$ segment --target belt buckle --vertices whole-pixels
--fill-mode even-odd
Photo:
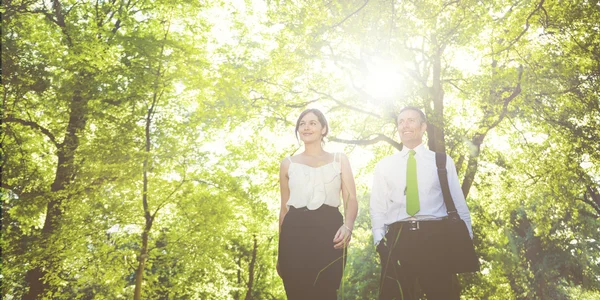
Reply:
[[[419,222],[420,221],[409,221],[410,226],[409,229],[411,231],[415,231],[420,229]]]

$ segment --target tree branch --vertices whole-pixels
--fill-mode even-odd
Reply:
[[[350,18],[362,10],[368,4],[369,0],[366,0],[362,6],[360,7],[355,11],[349,15],[344,18],[344,19],[337,23],[329,27],[328,30],[332,29],[342,24]]]
[[[328,98],[333,101],[341,107],[354,111],[372,116],[377,118],[381,118],[382,117],[376,114],[356,107],[346,104],[341,101],[336,99],[332,96],[326,93],[320,92],[316,90],[313,88],[309,88],[309,90],[319,95],[324,96]]]
[[[175,187],[175,188],[157,207],[152,215],[153,218],[155,218],[159,210],[167,204],[170,198],[174,195],[176,191],[180,189],[183,184],[187,181],[184,177],[177,187]]]
[[[595,216],[596,218],[600,218],[600,207],[593,201],[588,198],[586,193],[583,198],[579,199],[580,200],[589,205],[596,211],[596,215]]]
[[[592,186],[587,186],[586,188],[596,206],[600,208],[600,194],[596,189],[591,187]]]
[[[486,117],[482,120],[480,130],[483,132],[477,131],[473,136],[471,142],[476,147],[475,151],[469,153],[469,157],[466,170],[461,188],[465,197],[467,197],[474,180],[478,167],[478,158],[482,144],[488,132],[497,126],[506,116],[508,112],[508,104],[521,93],[521,82],[523,71],[523,66],[519,67],[518,79],[517,83],[512,92],[508,97],[503,98],[503,104],[501,113],[496,120],[489,125],[485,125]],[[489,115],[490,110],[485,116]]]
[[[62,145],[61,144],[57,142],[55,137],[49,130],[33,121],[29,121],[18,118],[16,118],[12,115],[8,115],[3,121],[5,122],[9,122],[18,123],[31,128],[39,130],[42,133],[50,139],[54,145],[58,148]]]
[[[543,5],[545,1],[546,0],[541,0],[536,7],[528,16],[526,20],[525,28],[521,31],[519,35],[510,42],[507,46],[500,50],[496,52],[495,53],[495,54],[499,54],[509,49],[524,36],[525,33],[529,30],[530,24],[529,22],[533,15],[541,9],[543,9]]]
[[[56,17],[55,22],[61,29],[67,40],[69,46],[72,46],[73,44],[72,40],[69,33],[68,33],[63,12],[61,3],[57,0],[53,0],[52,5],[53,10],[54,8],[54,13]]]
[[[521,83],[522,77],[524,70],[522,66],[519,67],[518,80],[517,84],[514,88],[512,94],[507,97],[503,99],[503,106],[501,114],[499,116],[496,121],[491,124],[486,132],[486,134],[490,130],[498,125],[505,117],[508,111],[508,107],[509,103],[521,93]]]
[[[582,51],[587,52],[591,54],[595,57],[596,60],[600,60],[600,53],[599,53],[593,50],[597,49],[596,47],[595,49],[588,44],[589,45],[582,45],[578,38],[576,38],[570,31],[566,33],[570,36],[572,42],[574,42]]]
[[[449,84],[462,93],[466,95],[468,95],[468,93],[464,90],[459,87],[453,80],[449,79],[450,80],[443,80],[443,82],[445,82]]]
[[[314,99],[316,100],[311,100],[294,104],[284,104],[285,107],[294,108],[303,108],[312,103],[314,103],[318,101],[320,99]]]
[[[387,142],[387,143],[391,145],[395,148],[399,150],[403,149],[402,148],[402,144],[397,142],[390,138],[382,134],[376,134],[378,135],[374,138],[369,140],[359,139],[361,140],[352,140],[342,139],[335,137],[331,137],[330,140],[334,142],[336,142],[355,145],[370,145],[375,144],[381,141]]]

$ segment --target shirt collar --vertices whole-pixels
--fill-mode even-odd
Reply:
[[[414,150],[416,152],[415,155],[418,155],[425,150],[424,145],[425,144],[421,144],[419,145],[413,149],[411,150]],[[404,146],[403,147],[400,153],[402,157],[408,156],[408,154],[410,149],[408,147]]]

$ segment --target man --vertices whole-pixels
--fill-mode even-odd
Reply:
[[[380,287],[380,299],[401,299],[408,300],[417,299],[423,291],[429,299],[459,299],[459,291],[455,285],[456,275],[431,265],[411,266],[409,257],[402,265],[398,258],[399,248],[418,244],[419,239],[427,239],[430,232],[439,228],[435,223],[448,216],[437,172],[435,153],[425,148],[423,144],[423,135],[427,128],[425,114],[417,107],[404,107],[397,116],[397,130],[403,146],[402,151],[383,159],[376,165],[370,203],[373,236],[382,263],[382,273]],[[466,224],[472,239],[471,217],[460,186],[454,162],[447,156],[446,166],[450,191],[459,215]],[[427,249],[417,249],[410,252],[414,257],[432,252]]]

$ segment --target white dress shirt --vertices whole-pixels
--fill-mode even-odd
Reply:
[[[405,146],[401,152],[384,158],[376,165],[375,169],[370,202],[370,209],[374,241],[376,245],[386,234],[387,226],[399,221],[422,220],[431,220],[440,219],[447,216],[446,206],[444,202],[441,187],[438,176],[435,156],[435,152],[426,149],[422,144],[414,149],[417,168],[417,174],[420,210],[413,216],[408,215],[406,211],[406,171],[409,148]],[[449,188],[458,213],[465,222],[469,231],[471,238],[473,238],[470,213],[463,195],[453,160],[447,155],[446,168],[448,172],[448,178]]]

